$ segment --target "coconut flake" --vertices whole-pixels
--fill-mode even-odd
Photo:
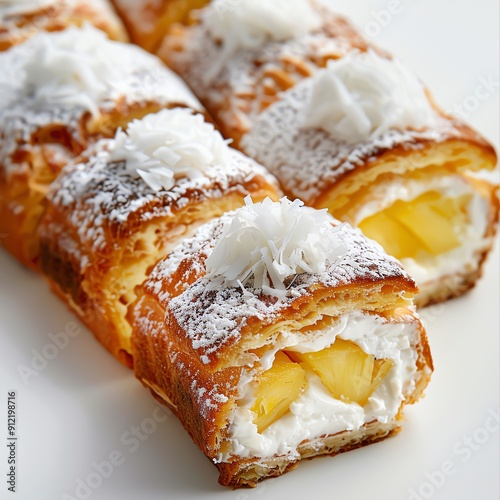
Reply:
[[[305,110],[304,128],[321,128],[338,140],[350,144],[365,141],[379,136],[392,129],[404,130],[409,128],[418,130],[434,125],[437,119],[436,113],[431,105],[421,82],[397,60],[391,60],[380,56],[371,50],[363,53],[356,51],[337,61],[329,61],[327,68],[317,73],[311,80],[312,89],[310,99]]]
[[[109,149],[109,159],[113,162],[125,162],[126,172],[135,177],[140,176],[153,190],[170,189],[174,186],[176,178],[185,177],[192,179],[201,175],[208,167],[227,164],[232,159],[228,143],[212,125],[204,121],[203,116],[185,108],[177,108],[170,110],[166,109],[154,114],[150,114],[140,120],[136,119],[129,124],[126,132],[119,130]]]
[[[270,41],[284,41],[302,36],[321,26],[321,19],[311,0],[216,0],[202,12],[202,21],[207,27],[213,37],[222,42],[219,59],[206,76],[208,80],[213,78],[233,55],[242,50],[254,50],[260,48]]]
[[[326,210],[318,210],[304,206],[301,200],[289,201],[286,197],[277,202],[273,202],[268,198],[260,203],[253,203],[250,197],[246,197],[246,206],[234,212],[234,216],[226,222],[212,252],[206,262],[207,278],[210,282],[209,287],[245,287],[248,283],[252,288],[261,289],[267,294],[279,297],[287,296],[287,279],[302,273],[324,273],[330,263],[340,258],[346,251],[345,245],[340,244],[337,233],[341,228]]]
[[[153,100],[185,103],[195,108],[200,106],[178,77],[166,69],[156,57],[133,45],[110,41],[102,31],[87,24],[83,28],[71,27],[61,32],[47,33],[41,32],[29,40],[0,54],[0,111],[16,103],[23,104],[39,114],[62,109],[77,109],[89,111],[93,116],[97,116],[102,108],[116,106],[116,99],[124,99],[125,103]]]

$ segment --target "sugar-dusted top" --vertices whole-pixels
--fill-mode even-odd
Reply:
[[[99,30],[88,25],[81,28],[72,27],[62,32],[50,33],[40,33],[25,43],[0,54],[0,64],[3,69],[0,81],[4,90],[0,98],[0,112],[5,112],[17,104],[16,109],[30,107],[32,112],[50,110],[54,108],[80,108],[97,115],[101,108],[114,108],[117,98],[124,98],[127,103],[144,102],[160,100],[164,102],[181,102],[194,107],[200,106],[187,88],[154,57],[136,46],[111,41]]]
[[[360,231],[345,224],[338,226],[339,222],[335,221],[336,229],[332,234],[335,248],[344,248],[337,257],[327,262],[324,271],[316,273],[305,272],[288,277],[285,281],[287,293],[279,297],[265,293],[262,288],[254,288],[248,284],[244,287],[219,285],[214,287],[210,277],[206,275],[206,262],[221,238],[225,227],[231,224],[236,212],[230,212],[218,219],[202,226],[193,237],[183,240],[170,255],[156,266],[145,285],[146,289],[157,297],[167,309],[167,318],[171,313],[182,330],[188,341],[206,365],[216,358],[220,350],[239,341],[242,337],[242,330],[252,321],[257,321],[264,327],[276,321],[284,311],[298,301],[312,294],[315,288],[333,288],[356,283],[376,282],[391,277],[406,280],[411,288],[413,283],[396,259],[387,255],[378,244],[365,238]]]
[[[63,220],[77,231],[80,246],[92,252],[103,251],[119,243],[121,238],[126,238],[142,227],[144,223],[155,218],[173,216],[184,207],[211,199],[217,199],[236,191],[244,195],[268,182],[273,182],[267,172],[260,166],[237,151],[230,149],[227,163],[210,165],[199,175],[192,177],[185,176],[177,178],[171,188],[154,189],[143,180],[137,172],[127,167],[127,161],[117,161],[112,159],[110,150],[113,146],[113,140],[103,139],[86,153],[86,157],[81,162],[66,166],[51,187],[48,196],[51,214],[60,213],[53,220]]]
[[[81,123],[83,117],[90,114],[98,121],[100,114],[113,112],[122,113],[127,117],[127,109],[155,103],[158,107],[177,104],[201,110],[201,106],[178,76],[168,69],[155,57],[135,46],[108,40],[102,32],[90,26],[82,28],[70,28],[62,32],[52,33],[40,33],[24,43],[0,54],[0,88],[0,120],[1,152],[5,167],[9,170],[9,156],[23,143],[30,144],[31,134],[43,127],[54,124],[64,126],[76,144],[85,143]],[[10,165],[18,170],[19,165]]]
[[[124,28],[107,0],[0,0],[0,50],[4,50],[25,40],[30,38],[40,31],[57,31],[62,30],[72,25],[81,25],[85,20],[103,30],[113,39],[126,39]]]
[[[218,73],[231,57],[241,50],[254,50],[260,48],[270,41],[284,41],[297,38],[313,31],[321,26],[321,17],[312,0],[275,0],[271,2],[267,0],[240,0],[236,3],[230,0],[215,0],[200,13],[201,21],[207,28],[211,36],[220,43],[219,60],[214,64],[209,78]]]
[[[327,101],[324,105],[327,112],[335,112],[331,120],[329,116],[321,117],[321,106],[317,108],[318,127],[312,127],[306,122],[307,112],[313,99],[316,79],[310,78],[302,82],[281,96],[281,100],[270,106],[254,121],[250,131],[243,138],[240,145],[245,152],[267,167],[280,181],[286,193],[298,197],[311,204],[326,188],[357,167],[365,164],[383,152],[400,146],[405,149],[420,149],[426,141],[439,142],[462,134],[460,126],[434,110],[430,110],[429,120],[415,120],[415,126],[409,125],[403,128],[397,128],[385,123],[385,114],[382,112],[377,115],[382,119],[369,124],[365,130],[369,134],[368,138],[357,142],[346,141],[337,134],[322,129],[322,121],[335,126],[335,118],[339,117],[342,110],[337,104],[331,105],[338,109],[331,110]],[[358,115],[354,118],[341,117],[340,121],[351,121],[345,127],[354,126],[366,119]],[[393,107],[397,124],[397,117],[404,113],[398,102],[394,102]],[[408,113],[401,123],[409,124],[413,113]],[[371,130],[374,123],[378,123],[381,130]],[[422,128],[415,128],[425,123]]]
[[[137,119],[128,125],[127,131],[118,131],[113,142],[109,147],[110,161],[124,161],[127,171],[133,175],[139,175],[153,190],[170,189],[174,186],[176,177],[199,177],[209,166],[224,165],[230,162],[231,153],[227,143],[211,123],[206,122],[203,116],[185,108],[177,108],[172,110],[165,109],[157,113],[150,114],[139,120]]]
[[[439,119],[427,96],[423,84],[400,61],[380,56],[372,50],[364,52],[354,51],[338,61],[329,61],[327,68],[312,76],[309,84],[311,88],[310,97],[304,108],[303,128],[321,128],[338,140],[350,144],[357,143],[378,137],[392,129],[404,130],[410,128],[416,130],[432,127]]]
[[[212,33],[206,23],[208,13],[212,12],[212,17],[217,16],[212,5],[202,11],[198,24],[178,29],[168,36],[160,53],[187,81],[213,113],[219,112],[221,105],[224,109],[222,119],[229,122],[230,126],[245,127],[251,119],[271,103],[278,99],[280,92],[291,87],[301,80],[310,76],[323,67],[328,59],[340,58],[353,49],[366,50],[369,45],[350,23],[335,14],[328,7],[314,3],[314,8],[322,20],[321,24],[310,31],[298,30],[292,38],[276,40],[267,37],[263,46],[248,47],[231,56],[224,53],[217,39]],[[224,15],[237,16],[230,28],[223,24],[228,30],[237,32],[242,21],[236,13],[225,13]],[[293,16],[293,11],[288,4],[281,11],[288,16]]]

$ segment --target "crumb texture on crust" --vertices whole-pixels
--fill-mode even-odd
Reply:
[[[402,417],[401,411],[389,422],[370,422],[354,431],[347,431],[304,442],[298,449],[298,454],[261,458],[254,457],[244,458],[235,456],[223,462],[220,458],[221,453],[227,452],[228,422],[235,407],[236,399],[241,396],[239,386],[246,368],[232,366],[216,369],[205,364],[202,356],[186,349],[185,339],[189,340],[187,332],[176,322],[168,320],[168,300],[163,289],[158,286],[142,287],[141,298],[131,310],[131,320],[134,326],[132,342],[134,354],[136,376],[152,389],[159,398],[165,400],[179,418],[196,443],[208,457],[212,459],[219,470],[221,484],[239,487],[246,485],[252,486],[262,479],[279,475],[296,467],[300,459],[329,454],[335,454],[378,441],[397,431]],[[432,369],[432,361],[424,332],[421,328],[418,343],[415,347],[418,353],[417,370],[414,388],[406,403],[412,403],[420,397],[429,380]],[[408,309],[402,308],[397,312],[391,312],[405,321],[405,315],[413,315]],[[354,295],[356,289],[364,284],[353,284],[347,290]],[[192,310],[193,317],[200,313],[196,310]]]

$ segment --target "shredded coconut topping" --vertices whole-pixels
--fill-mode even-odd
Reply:
[[[302,36],[321,26],[321,19],[311,0],[236,0],[216,0],[202,12],[202,20],[213,37],[222,42],[218,63],[215,64],[211,74],[207,75],[209,79],[218,72],[228,59],[241,50],[258,49],[270,41],[282,41]]]
[[[202,106],[179,77],[163,65],[160,60],[136,46],[107,40],[101,32],[90,27],[82,29],[72,28],[56,33],[39,33],[29,40],[6,51],[0,53],[0,154],[7,177],[27,168],[28,163],[15,161],[13,153],[26,145],[29,149],[34,145],[32,135],[47,126],[63,127],[78,153],[101,134],[99,119],[109,113],[116,113],[126,119],[132,111],[150,104],[156,108],[178,105],[200,110]],[[93,120],[85,120],[90,111],[99,115]]]
[[[35,43],[30,44],[29,55],[22,59],[17,59],[19,66],[15,69],[18,76],[17,85],[25,96],[31,98],[37,105],[45,107],[62,104],[81,106],[95,114],[99,111],[95,103],[102,99],[114,81],[119,81],[121,72],[113,57],[113,42],[108,42],[104,33],[88,25],[81,29],[71,28],[63,32],[51,35],[42,33],[38,36]]]
[[[442,141],[460,134],[460,130],[453,122],[442,117],[436,112],[435,125],[418,130],[408,129],[402,130],[390,129],[377,136],[352,144],[338,139],[333,135],[320,128],[304,128],[304,111],[311,99],[312,87],[312,78],[300,83],[292,89],[282,94],[282,99],[272,105],[258,116],[252,125],[251,131],[243,137],[240,146],[247,154],[266,166],[272,174],[279,178],[286,193],[302,199],[307,203],[313,203],[323,190],[359,165],[363,165],[378,154],[398,146],[411,150],[422,147],[422,141]]]
[[[302,273],[289,280],[287,293],[280,296],[266,294],[262,289],[252,287],[250,283],[245,288],[213,286],[213,280],[206,275],[206,261],[219,241],[223,229],[231,224],[235,212],[228,212],[220,218],[201,226],[193,237],[184,239],[169,255],[154,268],[145,284],[146,289],[155,294],[164,306],[170,311],[204,364],[208,364],[218,358],[225,348],[242,340],[242,331],[249,322],[257,319],[265,326],[271,324],[296,300],[311,293],[314,288],[321,286],[333,288],[358,282],[376,282],[391,277],[399,277],[410,280],[397,260],[387,255],[377,243],[364,237],[359,230],[343,223],[334,234],[334,248],[345,248],[345,252],[326,264],[326,269],[319,273]]]
[[[419,129],[432,126],[436,120],[436,113],[431,106],[421,82],[398,61],[379,56],[372,50],[363,53],[356,51],[337,61],[329,61],[327,69],[318,72],[311,80],[311,95],[304,111],[304,128],[321,128],[339,140],[352,144],[379,136],[391,129]]]
[[[189,205],[195,205],[210,199],[216,200],[235,192],[245,195],[251,192],[251,183],[256,177],[269,175],[262,167],[235,150],[230,149],[230,162],[223,166],[216,165],[208,167],[203,174],[192,179],[186,177],[177,179],[171,189],[154,190],[137,175],[131,175],[124,163],[111,160],[108,149],[113,141],[109,139],[103,139],[85,153],[87,157],[80,162],[67,165],[51,187],[47,196],[50,201],[51,210],[62,214],[56,218],[58,222],[63,221],[63,232],[70,227],[78,234],[78,246],[85,249],[88,254],[97,255],[127,236],[136,231],[149,221],[163,217],[169,217]]]
[[[187,27],[183,27],[181,34],[173,33],[166,37],[165,42],[160,52],[174,69],[186,79],[192,88],[196,88],[198,96],[206,103],[213,115],[223,122],[242,131],[248,130],[255,116],[277,99],[284,88],[284,82],[280,75],[286,77],[286,86],[293,85],[323,68],[327,59],[336,59],[344,56],[354,48],[366,51],[368,44],[349,22],[334,13],[328,5],[317,2],[314,6],[322,20],[322,25],[312,32],[296,36],[292,39],[282,41],[268,40],[265,45],[256,49],[240,50],[220,67],[221,48],[204,23],[200,23]]]
[[[278,296],[286,295],[287,289],[285,279],[303,273],[321,273],[326,270],[328,263],[338,259],[346,249],[343,245],[339,246],[339,241],[336,234],[341,226],[333,226],[334,220],[325,210],[316,210],[305,206],[301,200],[290,201],[285,198],[273,203],[269,198],[260,203],[253,203],[250,197],[246,198],[246,206],[235,212],[231,220],[227,221],[213,250],[206,262],[207,279],[211,281],[211,287],[243,287],[248,284],[255,288],[262,289],[266,294]]]
[[[25,96],[31,97],[36,104],[43,107],[61,104],[81,106],[97,115],[98,109],[96,104],[105,96],[113,82],[119,81],[121,72],[113,57],[115,43],[107,41],[105,34],[87,25],[82,29],[71,28],[63,32],[52,35],[41,34],[32,46],[28,56],[21,61],[21,67],[18,68],[20,80],[18,84]]]
[[[0,111],[13,102],[29,102],[30,106],[39,111],[62,107],[84,109],[91,112],[94,116],[98,114],[101,106],[114,102],[116,98],[121,96],[128,102],[133,102],[138,90],[130,89],[130,75],[142,73],[144,102],[148,100],[146,96],[151,90],[152,81],[161,64],[157,58],[134,46],[108,40],[103,32],[87,24],[82,28],[71,27],[62,32],[52,33],[41,33],[24,43],[0,54],[0,64],[3,70],[0,79],[3,94],[0,98]],[[179,97],[196,107],[196,101],[186,89]],[[163,90],[163,95],[167,94],[168,90]],[[176,81],[176,77],[172,75],[172,80]]]
[[[193,114],[193,110],[179,108],[171,110],[163,110],[157,113],[148,115],[140,120],[135,120],[128,125],[127,132],[119,130],[110,149],[110,161],[123,161],[129,174],[139,176],[154,190],[169,189],[175,184],[175,178],[184,177],[194,178],[201,175],[209,166],[228,164],[231,156],[227,143],[213,125],[205,122],[202,115]]]

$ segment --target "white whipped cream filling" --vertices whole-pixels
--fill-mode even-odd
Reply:
[[[469,223],[464,229],[461,235],[461,246],[439,255],[433,255],[422,252],[418,259],[406,258],[401,260],[402,265],[420,287],[442,277],[465,271],[471,265],[476,266],[477,253],[488,245],[489,241],[485,236],[488,225],[488,218],[489,206],[488,201],[484,199],[459,175],[434,177],[431,181],[409,180],[411,181],[395,180],[388,184],[377,186],[373,191],[373,201],[364,205],[356,215],[353,223],[357,225],[366,218],[390,206],[398,200],[411,201],[423,194],[430,191],[437,191],[445,197],[453,198],[469,194],[472,198],[467,207]]]
[[[108,151],[110,161],[124,161],[128,172],[132,175],[139,175],[153,190],[172,189],[176,178],[201,176],[209,166],[222,165],[229,163],[231,155],[227,142],[212,124],[205,122],[203,116],[185,108],[176,108],[163,110],[132,121],[125,132],[119,129]]]
[[[215,0],[202,13],[203,24],[207,27],[212,37],[222,42],[219,61],[205,77],[209,80],[217,75],[229,58],[241,50],[256,50],[271,41],[282,41],[297,38],[308,33],[321,26],[322,21],[311,0]]]
[[[345,57],[335,61],[329,61],[327,68],[314,75],[308,83],[311,87],[311,94],[305,112],[305,118],[302,126],[306,128],[321,128],[338,140],[350,144],[367,141],[383,134],[391,129],[424,129],[435,123],[438,117],[427,98],[424,87],[417,77],[408,70],[397,60],[392,60],[382,57],[371,50],[367,52],[354,51]]]
[[[232,454],[243,458],[252,456],[271,457],[277,454],[298,456],[297,447],[305,440],[310,440],[348,430],[358,430],[363,424],[376,420],[385,424],[393,420],[406,396],[413,391],[416,371],[417,353],[415,349],[419,334],[415,323],[390,323],[381,317],[359,313],[343,315],[336,324],[310,335],[308,341],[300,342],[304,334],[285,334],[283,344],[279,346],[262,361],[265,369],[271,368],[276,350],[285,348],[300,352],[315,352],[331,345],[337,337],[354,342],[366,352],[378,358],[391,359],[395,364],[364,407],[354,403],[347,403],[334,399],[315,373],[307,373],[309,388],[290,406],[290,411],[259,434],[256,425],[252,423],[254,416],[250,409],[253,403],[253,387],[250,376],[243,378],[241,384],[242,395],[229,429],[231,452],[220,457],[219,461],[227,461]]]
[[[341,227],[326,210],[318,210],[306,207],[301,200],[290,201],[284,197],[277,203],[268,198],[259,203],[253,203],[248,195],[245,207],[235,211],[234,216],[225,224],[221,235],[206,262],[207,275],[213,286],[243,287],[250,282],[254,288],[262,288],[265,293],[277,296],[286,296],[285,279],[301,273],[321,273],[325,271],[328,264],[340,258],[347,250],[337,233]]]

